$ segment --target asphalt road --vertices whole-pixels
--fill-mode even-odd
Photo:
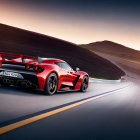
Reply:
[[[0,136],[0,140],[30,140],[34,139],[63,140],[98,140],[102,139],[109,140],[107,139],[115,140],[125,140],[132,139],[130,140],[140,139],[140,92],[139,81],[130,79],[126,82],[118,83],[91,83],[87,92],[85,93],[75,92],[59,93],[52,96],[48,96],[44,95],[39,91],[27,91],[19,89],[12,87],[4,88],[6,87],[0,87],[0,127],[2,127],[36,116],[55,110],[66,107],[70,105],[81,103],[72,107],[68,109],[62,110],[58,113],[45,117],[36,121],[31,122],[26,125],[19,127],[1,135]],[[88,99],[85,103],[84,101]]]

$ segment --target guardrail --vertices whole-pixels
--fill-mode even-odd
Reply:
[[[118,83],[122,81],[122,79],[115,80],[111,80],[99,79],[93,78],[89,78],[89,82],[93,82],[102,83]]]

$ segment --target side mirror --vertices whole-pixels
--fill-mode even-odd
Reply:
[[[42,63],[42,61],[41,57],[39,57],[37,58],[38,62],[38,63]]]
[[[76,67],[76,71],[80,71],[80,68]]]

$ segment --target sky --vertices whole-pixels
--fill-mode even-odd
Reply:
[[[1,23],[13,26],[32,31],[44,34],[65,40],[73,43],[80,44],[85,44],[98,41],[109,40],[126,46],[135,49],[140,50],[140,1],[134,0],[0,0],[0,23]]]

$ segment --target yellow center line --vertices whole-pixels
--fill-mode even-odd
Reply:
[[[19,121],[15,123],[10,124],[6,126],[1,127],[0,130],[0,135],[15,129],[31,123],[42,119],[53,115],[61,112],[72,108],[80,105],[90,101],[94,100],[98,98],[100,98],[108,94],[102,94],[104,95],[95,96],[97,97],[92,97],[88,99],[86,99],[82,101],[80,101],[76,103],[69,105],[68,105],[64,107],[59,108],[45,113],[32,117],[21,121]]]

